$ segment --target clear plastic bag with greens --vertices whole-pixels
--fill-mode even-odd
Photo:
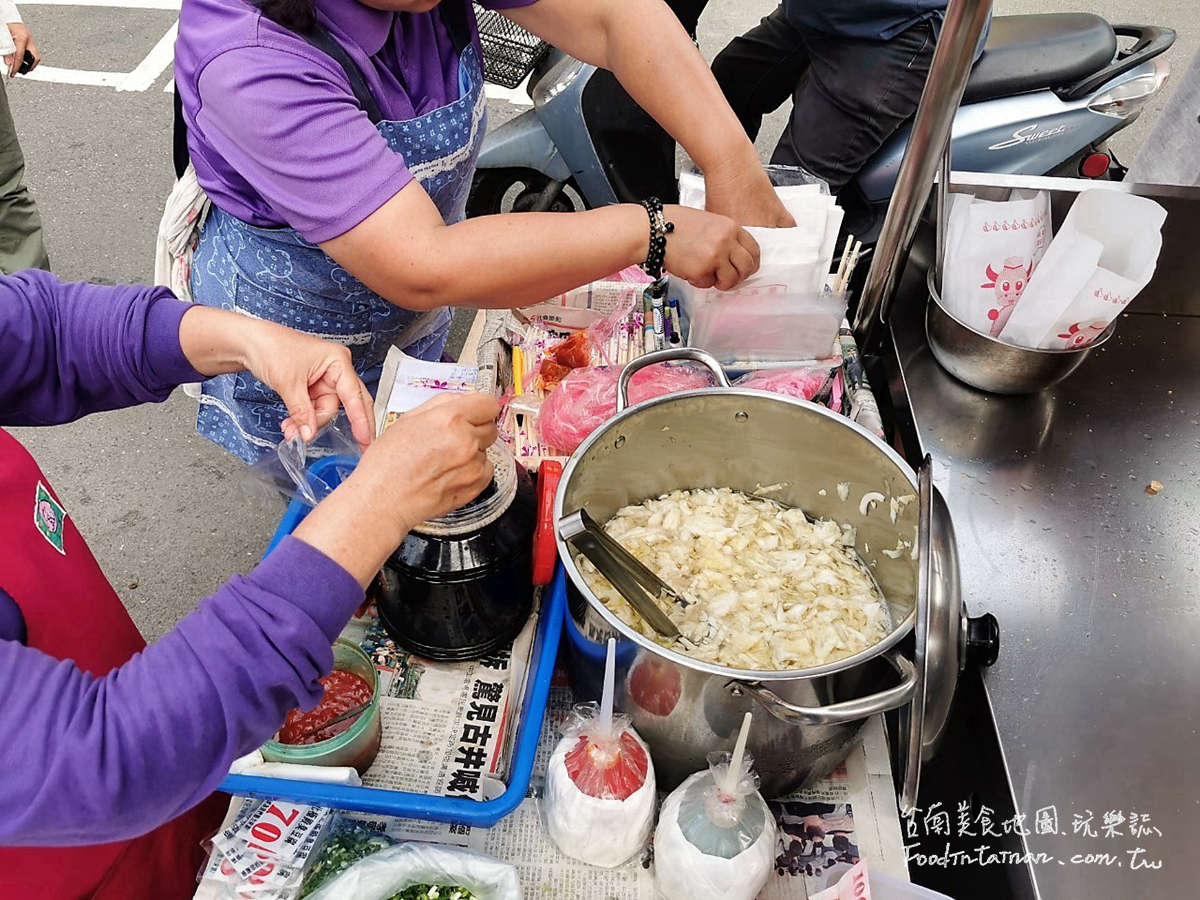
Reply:
[[[522,895],[517,872],[513,866],[495,859],[463,849],[433,844],[406,842],[381,850],[360,860],[324,884],[309,896],[314,900],[424,900],[448,900],[458,894],[460,900],[521,900]]]
[[[689,776],[663,803],[655,836],[655,885],[666,900],[752,900],[765,884],[773,868],[776,845],[775,819],[757,789],[759,782],[750,756],[744,751],[751,715],[747,713],[734,751],[709,754],[709,770]]]

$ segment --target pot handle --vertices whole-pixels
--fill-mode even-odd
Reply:
[[[638,371],[647,366],[664,362],[690,360],[705,366],[713,375],[718,385],[722,387],[730,387],[730,383],[719,362],[710,354],[697,348],[687,347],[660,350],[644,355],[628,363],[621,372],[618,379],[616,411],[620,412],[629,406],[628,389],[632,376]]]
[[[827,706],[805,707],[789,703],[758,682],[729,681],[725,688],[735,696],[748,695],[774,717],[790,725],[822,726],[843,724],[901,707],[910,701],[917,679],[916,670],[911,661],[898,652],[892,651],[885,658],[901,675],[900,684],[869,696],[841,702]]]

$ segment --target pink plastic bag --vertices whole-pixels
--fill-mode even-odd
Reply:
[[[563,451],[572,452],[598,427],[616,413],[616,387],[620,369],[607,367],[592,367],[572,370],[542,404],[538,422],[539,432],[544,442]],[[630,386],[630,404],[668,393],[712,386],[713,381],[707,370],[689,364],[679,365],[660,363],[641,370],[633,376]]]
[[[773,369],[751,372],[736,381],[735,386],[767,391],[806,400],[810,400],[818,394],[829,378],[831,371],[829,367],[802,367],[798,368]]]

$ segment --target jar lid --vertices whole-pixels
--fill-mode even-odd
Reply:
[[[425,522],[412,530],[422,534],[439,537],[452,537],[479,530],[489,525],[506,512],[515,497],[517,486],[517,473],[515,460],[511,453],[501,442],[497,441],[488,449],[487,454],[493,466],[493,476],[488,485],[479,495],[463,506],[445,515]]]

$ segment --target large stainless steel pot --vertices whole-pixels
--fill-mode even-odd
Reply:
[[[568,664],[577,695],[598,697],[606,639],[618,637],[618,702],[651,748],[659,783],[668,790],[704,765],[709,751],[731,748],[744,712],[756,713],[749,743],[767,796],[777,796],[824,776],[842,760],[867,717],[908,704],[920,680],[923,694],[942,694],[946,685],[924,684],[914,665],[895,648],[913,628],[918,593],[918,558],[907,549],[916,545],[921,508],[933,516],[930,500],[903,503],[892,520],[891,497],[916,499],[918,484],[914,472],[892,448],[855,424],[821,406],[760,391],[730,388],[718,364],[701,351],[687,350],[651,354],[625,368],[619,384],[618,414],[589,437],[567,463],[556,498],[556,517],[584,506],[601,523],[622,507],[674,490],[724,486],[750,493],[773,485],[772,497],[810,514],[855,526],[858,552],[873,572],[892,614],[893,630],[875,646],[833,664],[797,671],[743,671],[694,660],[645,638],[614,616],[588,588],[575,561],[575,553],[559,534],[559,551],[573,586],[568,621]],[[722,387],[670,394],[625,409],[628,379],[641,366],[683,356],[712,367]],[[926,530],[921,556],[934,576],[921,578],[945,627],[957,629],[960,606],[957,578],[939,578],[936,573],[957,573],[953,536],[934,523]],[[864,494],[882,492],[883,502],[863,505]],[[950,705],[934,697],[926,708],[935,711]],[[936,736],[940,724],[925,732]]]

